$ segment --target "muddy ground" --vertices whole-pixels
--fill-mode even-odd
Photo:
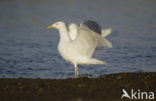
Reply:
[[[0,101],[121,101],[122,89],[125,89],[128,93],[132,92],[129,90],[134,89],[134,91],[136,91],[140,90],[141,91],[151,92],[156,92],[156,73],[119,73],[117,74],[103,75],[99,77],[95,78],[83,77],[78,78],[58,79],[43,79],[35,78],[37,79],[19,78],[1,78],[0,81]],[[131,99],[124,98],[123,101],[128,101]]]

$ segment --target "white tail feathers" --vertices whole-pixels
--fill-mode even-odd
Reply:
[[[106,62],[102,61],[99,60],[94,58],[90,58],[89,60],[88,58],[88,64],[108,64]]]

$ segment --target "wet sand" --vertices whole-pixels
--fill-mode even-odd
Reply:
[[[141,90],[139,91],[144,91],[151,92],[149,91],[155,92],[156,90],[156,86],[155,88],[156,82],[156,73],[119,73],[117,74],[103,75],[99,77],[95,78],[83,77],[78,78],[58,79],[43,79],[35,78],[37,79],[19,78],[1,78],[0,81],[0,97],[1,101],[121,101],[122,89],[125,89],[128,93],[133,88],[136,92],[139,88]],[[129,101],[129,99],[123,99],[123,101]]]

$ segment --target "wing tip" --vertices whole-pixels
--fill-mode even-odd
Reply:
[[[111,28],[105,28],[107,29],[102,29],[102,37],[105,37],[112,33],[113,29]]]

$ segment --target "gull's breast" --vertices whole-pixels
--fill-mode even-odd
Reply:
[[[78,63],[80,62],[82,57],[77,50],[77,49],[70,47],[66,44],[67,45],[60,45],[58,46],[58,50],[63,59],[65,59],[67,61],[73,63],[71,64]]]

